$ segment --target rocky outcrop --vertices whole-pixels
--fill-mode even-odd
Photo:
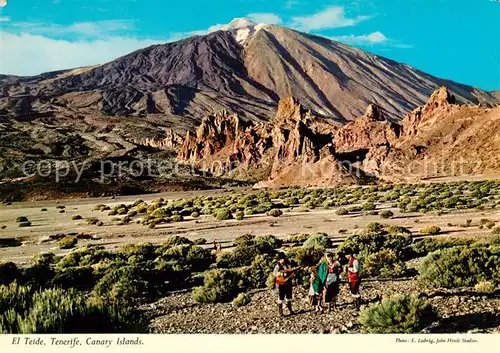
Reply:
[[[170,150],[175,149],[182,145],[184,140],[181,135],[176,133],[169,129],[165,134],[165,138],[147,138],[142,141],[135,142],[138,144],[144,146],[152,147],[152,148],[160,150]]]
[[[398,138],[400,133],[400,126],[386,120],[381,108],[374,104],[370,104],[367,109],[364,115],[353,122],[349,123],[342,128],[338,130],[335,136],[335,144],[337,153],[352,153],[358,151],[365,151],[382,146],[388,146]]]
[[[281,100],[275,117],[268,123],[251,123],[242,121],[237,115],[225,112],[205,118],[194,136],[188,133],[179,155],[179,160],[195,162],[200,168],[232,175],[237,171],[245,170],[244,177],[251,176],[260,181],[257,187],[298,186],[332,186],[347,183],[355,183],[368,176],[390,179],[418,178],[427,176],[428,170],[423,163],[431,162],[442,163],[442,174],[452,174],[450,164],[457,158],[465,157],[467,163],[487,160],[478,172],[500,171],[500,159],[493,157],[500,155],[500,108],[489,109],[457,105],[455,98],[444,86],[435,91],[425,105],[416,109],[404,118],[402,126],[387,120],[381,108],[373,103],[368,106],[364,115],[354,121],[341,126],[315,116],[292,97]],[[481,156],[481,149],[488,152],[488,156]]]
[[[403,135],[409,136],[417,134],[420,125],[425,122],[430,120],[435,116],[450,113],[452,109],[457,108],[455,96],[445,87],[441,87],[434,92],[424,106],[418,107],[404,118],[402,123],[403,127]]]

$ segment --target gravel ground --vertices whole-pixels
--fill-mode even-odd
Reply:
[[[241,334],[245,333],[260,334],[309,333],[364,333],[363,329],[358,322],[358,314],[354,309],[348,294],[347,285],[342,285],[339,301],[340,307],[333,313],[316,313],[309,308],[306,289],[298,287],[294,289],[294,305],[295,315],[281,318],[277,317],[277,306],[274,291],[264,290],[251,292],[252,303],[244,307],[236,308],[230,303],[218,304],[199,304],[194,302],[189,292],[174,294],[144,308],[153,318],[150,328],[153,333],[183,334]],[[366,282],[362,284],[362,293],[364,305],[378,301],[385,296],[401,293],[421,293],[427,296],[430,301],[440,312],[442,320],[426,330],[430,332],[451,333],[484,332],[500,332],[500,294],[485,296],[468,289],[451,291],[437,290],[424,290],[415,279],[404,280],[380,281]]]

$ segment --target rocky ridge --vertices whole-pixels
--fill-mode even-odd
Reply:
[[[421,178],[428,172],[448,175],[456,158],[461,158],[464,166],[476,161],[481,149],[498,152],[487,158],[483,156],[479,159],[482,163],[474,173],[494,173],[500,171],[499,148],[499,136],[500,108],[484,108],[477,106],[457,106],[455,96],[444,86],[433,93],[427,103],[411,112],[398,124],[387,120],[382,109],[374,104],[368,105],[365,114],[354,121],[343,125],[317,117],[302,106],[296,98],[289,97],[280,101],[275,118],[265,124],[242,120],[238,115],[225,112],[205,118],[194,136],[188,132],[177,158],[182,161],[190,161],[203,169],[208,163],[220,168],[208,168],[213,172],[246,178],[259,174],[257,187],[296,186],[328,186],[357,182],[368,176],[393,179],[410,177]],[[442,170],[430,171],[422,164],[429,161],[433,163],[442,163]],[[450,150],[446,160],[438,160],[437,152],[442,154]],[[474,142],[470,147],[466,145],[465,141]],[[462,172],[471,172],[467,166]]]

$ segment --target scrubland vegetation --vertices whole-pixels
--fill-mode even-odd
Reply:
[[[137,308],[141,304],[150,303],[175,290],[189,290],[195,302],[202,303],[230,303],[236,308],[252,304],[251,293],[254,289],[274,288],[271,273],[280,253],[285,252],[294,266],[313,266],[323,259],[326,251],[332,252],[345,263],[345,255],[354,251],[362,261],[364,278],[387,279],[410,278],[426,288],[450,289],[467,288],[476,293],[496,293],[500,284],[500,232],[495,220],[483,219],[477,226],[489,229],[489,236],[459,238],[443,236],[439,226],[424,227],[416,234],[401,226],[383,224],[396,216],[394,212],[382,209],[381,205],[391,203],[402,213],[415,212],[450,212],[462,209],[495,209],[500,207],[500,182],[381,186],[331,189],[262,191],[251,194],[211,197],[202,196],[169,201],[160,199],[147,203],[142,200],[113,207],[98,205],[94,210],[105,214],[82,221],[99,227],[111,216],[123,225],[138,221],[150,229],[170,222],[184,222],[203,217],[211,217],[222,222],[244,222],[247,217],[260,214],[275,217],[286,217],[285,210],[329,209],[336,207],[335,213],[340,216],[378,212],[381,223],[374,222],[361,229],[355,229],[338,245],[326,234],[294,234],[283,240],[272,235],[254,236],[250,234],[235,237],[232,249],[214,252],[204,239],[191,240],[178,236],[170,237],[158,246],[147,243],[124,246],[117,251],[110,251],[98,246],[79,246],[77,237],[66,236],[58,241],[57,246],[71,251],[63,257],[48,253],[35,256],[31,267],[21,268],[10,262],[0,262],[0,331],[5,333],[58,332],[141,332],[148,329],[145,317]],[[439,312],[423,296],[389,295],[366,307],[360,314],[359,321],[365,332],[383,332],[404,333],[419,332],[440,319]],[[305,269],[298,272],[294,279],[295,286],[309,287],[309,273]],[[30,222],[26,217],[19,217],[18,224]]]

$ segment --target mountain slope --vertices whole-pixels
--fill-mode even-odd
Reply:
[[[280,99],[292,95],[318,116],[343,122],[359,116],[370,102],[381,106],[391,120],[398,120],[413,108],[424,103],[426,98],[439,86],[447,85],[460,102],[476,104],[480,102],[496,105],[500,102],[493,94],[463,85],[433,77],[405,65],[336,42],[277,26],[255,25],[242,21],[228,27],[228,31],[221,31],[172,43],[145,48],[100,66],[46,74],[27,78],[0,76],[0,121],[10,118],[31,120],[38,117],[72,119],[77,116],[100,118],[104,116],[128,117],[135,116],[156,121],[182,132],[193,129],[205,116],[225,109],[237,113],[245,119],[256,121],[268,120],[272,117]]]

